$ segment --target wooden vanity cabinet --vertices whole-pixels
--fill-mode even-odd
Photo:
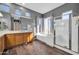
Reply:
[[[31,42],[33,39],[33,33],[32,32],[28,32],[26,33],[17,33],[7,34],[1,37],[0,38],[0,54],[2,54],[3,50],[9,48],[13,47],[14,46],[22,44],[26,42]]]
[[[0,56],[3,52],[4,48],[4,36],[0,37]]]
[[[29,33],[29,42],[32,42],[33,41],[33,37],[34,37],[33,33]]]
[[[31,32],[26,32],[28,33],[24,33],[24,41],[27,42],[31,42],[33,39],[33,33]]]
[[[7,34],[6,37],[6,41],[5,39],[6,43],[6,48],[9,48],[16,45],[15,41],[16,43],[15,36],[14,34]]]
[[[24,43],[24,40],[23,33],[16,33],[15,36],[16,41],[16,45],[18,45]]]
[[[23,38],[23,34],[21,33],[14,33],[12,34],[7,34],[6,37],[6,48],[10,48],[17,45],[21,44],[25,41],[23,41],[24,39]]]
[[[2,53],[5,48],[5,36],[3,36],[1,37],[2,41],[1,39],[2,43],[2,48],[1,46],[2,49]]]
[[[0,37],[0,56],[2,54],[2,50],[1,45],[2,47],[1,39]]]
[[[14,46],[22,44],[26,42],[31,42],[33,39],[33,33],[32,32],[29,32],[25,33],[18,33],[6,34],[5,44],[6,48],[5,46],[6,50],[8,48],[10,48]]]
[[[29,33],[24,33],[24,42],[29,42],[30,37],[29,39]]]

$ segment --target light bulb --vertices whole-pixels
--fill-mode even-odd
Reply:
[[[3,17],[3,15],[4,14],[0,13],[0,17]]]

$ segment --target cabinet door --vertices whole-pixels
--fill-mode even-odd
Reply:
[[[1,37],[0,40],[0,53],[1,55],[4,49],[4,37]]]
[[[15,46],[15,36],[12,34],[8,34],[7,36],[7,40],[6,38],[7,43],[5,44],[7,44],[7,48],[14,46]]]
[[[24,33],[24,40],[25,42],[29,42],[29,33]]]
[[[29,33],[29,41],[31,42],[33,39],[33,33]]]
[[[16,39],[16,45],[21,44],[24,42],[23,35],[24,34],[17,34],[15,35]]]
[[[3,51],[5,47],[4,43],[5,45],[4,40],[5,40],[3,35],[1,38],[1,45],[2,51]]]
[[[0,56],[2,53],[1,45],[2,47],[1,41],[1,37],[0,39]]]

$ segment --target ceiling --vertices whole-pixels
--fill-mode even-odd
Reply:
[[[46,13],[47,12],[56,8],[66,3],[19,3],[19,5],[21,5],[29,9],[33,10],[42,14]]]

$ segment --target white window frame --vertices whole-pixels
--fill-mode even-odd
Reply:
[[[52,17],[48,17],[44,19],[44,33],[47,34],[51,34],[51,23]]]

